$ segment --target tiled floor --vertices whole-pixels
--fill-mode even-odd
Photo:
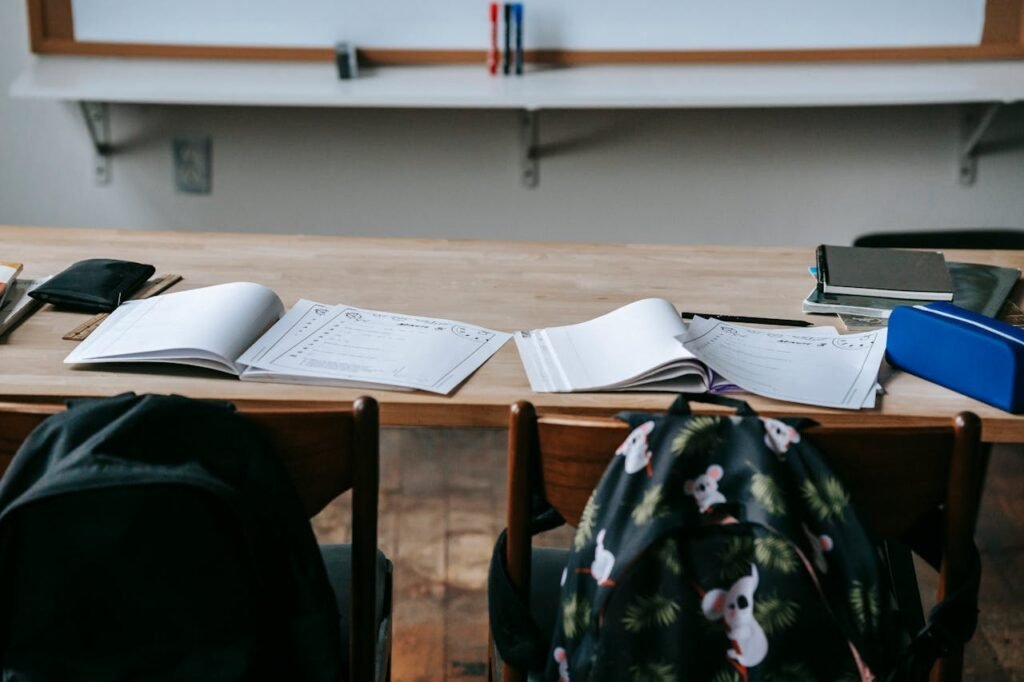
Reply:
[[[395,592],[393,678],[397,682],[485,679],[487,638],[486,577],[492,544],[503,524],[505,497],[505,430],[487,429],[414,429],[394,428],[383,431],[380,517],[380,546],[395,562]],[[1024,529],[1024,449],[997,449],[993,452],[978,531],[984,566],[979,629],[966,653],[966,679],[990,681],[1024,679]],[[348,537],[347,498],[341,498],[313,521],[321,541],[345,541]],[[565,545],[569,538],[564,528],[547,542]]]

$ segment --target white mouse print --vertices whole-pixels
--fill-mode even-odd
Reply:
[[[700,512],[706,512],[712,505],[726,502],[726,498],[718,489],[718,481],[722,479],[724,472],[721,466],[712,464],[708,467],[705,473],[693,479],[686,480],[683,485],[686,494],[694,497]]]
[[[800,442],[800,434],[796,429],[778,420],[767,418],[761,418],[765,432],[764,441],[768,448],[777,454],[783,454],[790,449],[793,444]]]
[[[648,445],[647,436],[654,430],[654,421],[648,421],[635,428],[615,452],[616,456],[623,455],[626,474],[632,474],[646,468],[649,477],[653,474],[650,464],[652,453]]]
[[[615,584],[610,578],[615,562],[614,554],[606,549],[603,543],[605,536],[605,529],[601,529],[597,536],[597,544],[595,551],[594,559],[591,564],[590,571],[592,577],[600,586]]]
[[[558,664],[559,682],[570,682],[569,673],[568,658],[566,650],[561,647],[556,647],[553,652],[553,658]]]
[[[606,534],[606,529],[601,529],[598,533],[596,539],[597,543],[594,553],[594,557],[589,568],[577,568],[575,573],[582,574],[590,574],[593,579],[597,582],[598,586],[610,586],[616,584],[610,577],[616,560],[614,554],[605,548],[604,541]]]
[[[707,592],[702,599],[702,610],[707,619],[714,621],[724,618],[728,636],[734,647],[727,651],[727,656],[746,669],[756,666],[764,660],[768,651],[768,640],[761,626],[756,620],[754,610],[754,593],[757,589],[759,578],[756,566],[751,564],[751,575],[740,578],[728,590],[714,589]]]

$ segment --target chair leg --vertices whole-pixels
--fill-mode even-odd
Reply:
[[[931,682],[962,682],[963,662],[964,651],[963,647],[958,647],[938,660],[932,671],[930,678]]]
[[[487,663],[487,682],[495,682],[495,669],[496,663],[494,655],[494,646],[493,637],[488,627]]]

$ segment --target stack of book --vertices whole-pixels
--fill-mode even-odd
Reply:
[[[848,315],[877,319],[878,324],[883,325],[893,309],[899,306],[916,305],[933,301],[951,301],[956,305],[994,318],[1021,275],[1018,269],[970,263],[946,262],[942,253],[937,252],[824,245],[818,247],[816,274],[818,283],[803,302],[802,312],[838,314],[846,321]]]
[[[40,285],[48,278],[40,279],[27,279],[19,277],[23,267],[23,263],[11,262],[0,262],[0,339],[36,310],[43,304],[28,296],[28,292]]]
[[[22,270],[23,264],[12,262],[0,262],[0,307],[4,303],[9,292],[13,286],[17,276]]]

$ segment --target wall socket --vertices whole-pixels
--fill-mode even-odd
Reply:
[[[197,194],[209,194],[211,190],[212,168],[211,163],[212,141],[209,136],[174,137],[172,144],[172,150],[174,162],[174,177],[175,187],[178,192]]]

